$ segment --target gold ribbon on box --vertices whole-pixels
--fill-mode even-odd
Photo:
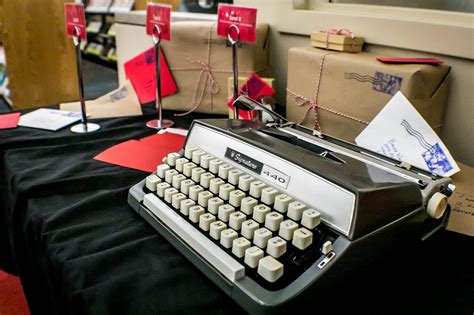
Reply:
[[[211,53],[211,48],[212,30],[216,24],[212,24],[209,29],[207,41],[207,55],[205,61],[193,59],[189,57],[185,59],[188,63],[196,66],[184,67],[177,67],[169,69],[172,71],[200,71],[195,86],[193,101],[190,108],[187,112],[179,114],[175,114],[175,116],[184,116],[190,114],[200,106],[204,98],[206,91],[210,93],[210,97],[211,111],[213,107],[213,95],[219,93],[221,89],[217,81],[213,75],[217,73],[227,73],[232,74],[233,70],[219,69],[212,69],[210,65]],[[239,73],[250,74],[262,71],[266,69],[261,69],[253,71],[239,71]]]
[[[340,54],[340,52],[328,52],[322,56],[321,62],[319,67],[318,74],[316,82],[316,88],[315,95],[313,99],[308,98],[293,91],[287,88],[287,92],[293,96],[295,100],[296,105],[301,107],[305,105],[309,105],[302,118],[298,123],[301,125],[308,115],[311,110],[313,114],[313,129],[322,132],[321,126],[319,122],[318,112],[318,108],[332,113],[358,122],[367,125],[369,124],[369,122],[343,113],[321,105],[318,103],[318,99],[319,95],[322,76],[324,67],[324,63],[327,56]],[[328,36],[332,30],[326,32]]]

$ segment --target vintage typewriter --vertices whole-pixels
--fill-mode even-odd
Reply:
[[[450,180],[398,162],[378,154],[286,121],[276,113],[270,112],[275,122],[265,124],[249,121],[220,119],[196,120],[192,124],[183,149],[179,152],[169,154],[155,172],[130,189],[128,201],[135,211],[147,221],[193,263],[241,306],[252,313],[280,310],[295,304],[311,301],[325,284],[366,263],[368,257],[426,238],[445,225],[449,209],[447,198],[455,189]],[[240,98],[247,108],[260,109],[260,104],[246,98]]]

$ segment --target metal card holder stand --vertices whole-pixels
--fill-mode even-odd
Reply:
[[[233,99],[237,101],[238,95],[238,68],[237,51],[237,47],[239,40],[240,35],[240,31],[237,25],[233,24],[231,24],[228,29],[228,39],[232,46],[233,69]],[[234,104],[233,117],[233,119],[239,119],[239,109]],[[236,31],[236,38],[233,38],[231,34],[231,33],[232,28]]]
[[[79,92],[81,108],[81,124],[77,124],[71,127],[71,131],[75,133],[88,133],[96,131],[100,129],[100,125],[93,123],[88,123],[87,119],[86,106],[84,96],[84,90],[82,74],[82,63],[80,46],[81,40],[81,36],[79,28],[75,26],[73,33],[73,41],[75,46],[78,81]]]
[[[153,40],[155,47],[156,72],[156,105],[158,113],[158,119],[151,120],[146,123],[147,127],[158,130],[165,129],[172,126],[174,123],[172,120],[163,119],[162,114],[162,101],[161,84],[160,61],[160,50],[161,34],[161,30],[159,26],[155,24],[152,35]]]

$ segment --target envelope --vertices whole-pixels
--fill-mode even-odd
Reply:
[[[459,168],[456,162],[445,145],[433,130],[401,92],[397,92],[379,113],[363,131],[356,137],[355,142],[360,146],[392,158],[409,164],[439,175],[448,177],[458,172]]]
[[[89,118],[102,118],[117,117],[142,115],[142,111],[141,106],[131,84],[128,80],[124,85],[113,91],[94,100],[86,101],[86,113]],[[71,103],[66,103],[60,104],[60,109],[68,111],[80,112],[80,102],[73,102]]]

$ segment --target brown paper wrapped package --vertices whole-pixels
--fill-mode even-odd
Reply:
[[[378,113],[398,90],[404,94],[433,129],[439,134],[443,120],[448,89],[449,66],[443,65],[409,64],[396,65],[379,62],[374,55],[363,52],[356,54],[334,52],[310,47],[290,48],[288,67],[287,117],[290,121],[300,122],[302,119],[304,125],[313,128],[314,124],[314,115],[312,109],[304,116],[310,104],[306,102],[301,106],[303,99],[295,98],[294,93],[314,101],[317,84],[318,73],[323,56],[326,55],[322,72],[317,103],[319,107],[317,111],[319,123],[322,132],[353,143],[355,138]]]
[[[173,76],[178,87],[178,93],[163,98],[163,108],[181,111],[189,111],[194,110],[198,112],[220,114],[227,115],[227,78],[232,75],[232,49],[227,44],[227,39],[216,34],[216,22],[200,21],[184,21],[173,23],[171,30],[171,41],[162,41],[162,47]],[[251,73],[256,72],[260,74],[267,70],[268,56],[267,38],[268,34],[268,24],[257,24],[257,43],[240,43],[238,50],[238,65],[239,75],[248,77]],[[210,46],[208,40],[210,34]]]

